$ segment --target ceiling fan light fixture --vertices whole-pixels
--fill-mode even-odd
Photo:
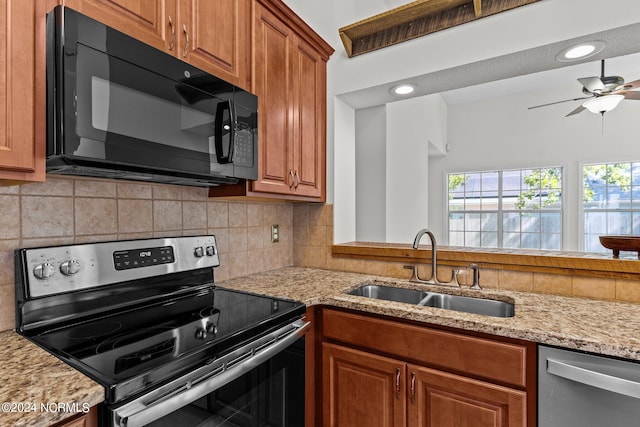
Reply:
[[[565,48],[556,55],[556,59],[561,62],[571,62],[587,58],[595,55],[601,52],[604,48],[606,46],[604,42],[600,41],[588,41],[590,42],[585,42]]]
[[[390,91],[393,95],[400,96],[405,96],[410,94],[414,92],[417,88],[418,87],[414,84],[402,84],[394,86],[393,86]]]
[[[601,114],[613,110],[624,99],[624,95],[616,94],[608,95],[601,96],[587,100],[582,105],[592,113]]]

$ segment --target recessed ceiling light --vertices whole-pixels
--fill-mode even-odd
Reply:
[[[407,95],[412,93],[416,90],[417,86],[413,84],[401,84],[395,86],[391,88],[390,92],[395,95],[402,96]]]
[[[557,61],[568,62],[575,61],[593,56],[597,54],[603,50],[605,46],[605,43],[601,41],[590,41],[568,47],[559,52],[556,56]]]

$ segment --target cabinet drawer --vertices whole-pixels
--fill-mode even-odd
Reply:
[[[522,388],[526,387],[526,370],[527,346],[470,336],[460,333],[438,330],[420,326],[405,324],[400,322],[333,310],[324,310],[322,322],[324,338],[411,360],[429,366],[474,376],[478,378],[492,380]]]

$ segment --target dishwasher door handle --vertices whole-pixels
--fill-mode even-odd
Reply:
[[[547,359],[547,372],[553,375],[597,388],[640,399],[640,383],[638,382],[573,365],[562,361],[551,359]]]

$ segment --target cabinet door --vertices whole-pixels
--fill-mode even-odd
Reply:
[[[406,364],[400,361],[363,352],[345,347],[323,343],[323,402],[324,426],[341,427],[363,426],[368,427],[379,427],[406,426]]]
[[[290,84],[291,63],[291,50],[294,36],[291,30],[277,17],[256,2],[254,22],[254,52],[253,89],[259,100],[259,156],[258,179],[252,182],[251,187],[253,191],[282,194],[290,194],[294,176],[290,165],[292,154],[289,147],[292,136],[291,117],[293,113],[293,91]]]
[[[0,108],[0,179],[10,181],[43,181],[45,177],[44,157],[45,133],[45,11],[45,1],[0,0]]]
[[[176,52],[177,48],[178,28],[178,19],[176,11],[176,0],[62,0],[64,4],[94,19],[114,28],[158,49]]]
[[[414,365],[408,365],[409,384],[408,409],[409,425],[416,427],[522,427],[527,426],[526,415],[526,393],[516,390],[464,377]]]
[[[192,64],[245,89],[250,89],[250,58],[251,5],[250,0],[180,0],[179,10],[180,16],[180,30],[179,54],[180,58]]]
[[[293,149],[294,193],[301,196],[324,197],[324,193],[326,166],[325,154],[326,112],[326,64],[315,50],[301,39],[297,37],[293,55],[293,85],[295,93],[295,108],[293,117],[294,141]]]

